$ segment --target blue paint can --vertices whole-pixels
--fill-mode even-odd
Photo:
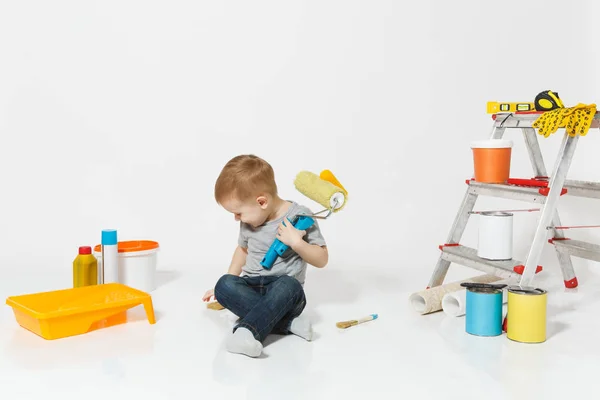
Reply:
[[[466,332],[473,335],[480,336],[499,336],[502,332],[502,315],[503,295],[502,290],[492,285],[478,285],[478,287],[468,287],[466,295],[466,311],[465,318]]]

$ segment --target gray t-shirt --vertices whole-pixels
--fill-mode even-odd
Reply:
[[[294,277],[302,284],[304,284],[306,273],[307,263],[296,253],[290,247],[284,252],[282,257],[278,257],[274,263],[271,269],[266,269],[260,264],[271,245],[276,238],[277,230],[284,218],[288,218],[293,221],[293,218],[298,214],[312,215],[312,211],[307,207],[300,205],[293,201],[289,201],[291,204],[285,216],[278,219],[270,221],[256,228],[241,222],[238,243],[242,247],[248,249],[248,253],[246,263],[242,268],[242,272],[241,276],[274,276],[288,275]],[[306,230],[306,235],[302,238],[310,244],[314,244],[325,247],[326,243],[321,233],[316,218],[314,223],[310,228]]]

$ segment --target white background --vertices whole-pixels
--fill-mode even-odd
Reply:
[[[492,121],[485,111],[486,101],[532,101],[540,90],[557,90],[567,106],[599,100],[594,1],[576,1],[566,8],[561,1],[494,2],[464,1],[279,2],[35,1],[3,2],[0,8],[0,222],[0,268],[26,274],[37,268],[69,269],[80,245],[98,244],[102,228],[117,228],[120,240],[151,239],[161,243],[160,268],[175,270],[211,269],[216,277],[226,269],[236,242],[237,223],[213,201],[213,184],[221,168],[233,155],[255,153],[273,164],[282,197],[320,208],[294,189],[293,180],[297,171],[331,169],[351,194],[346,210],[321,224],[331,252],[330,268],[387,268],[409,280],[413,271],[432,270],[466,188],[464,180],[472,175],[471,141],[488,137]],[[598,131],[593,131],[580,142],[569,178],[600,180]],[[564,198],[560,210],[565,224],[600,223],[595,202]],[[515,256],[524,257],[538,214],[515,216]],[[507,133],[515,142],[512,176],[532,177],[520,132]],[[547,138],[539,137],[549,169],[552,164],[562,133]],[[475,208],[516,207],[510,202],[482,199]],[[474,245],[476,225],[470,224],[463,243]],[[573,232],[572,237],[599,236],[592,230]],[[554,262],[553,250],[547,246],[543,260]],[[424,286],[423,280],[412,282],[416,289]]]
[[[486,101],[531,101],[542,90],[558,91],[566,106],[599,102],[598,1],[584,1],[354,1],[0,1],[0,297],[71,287],[71,264],[80,245],[97,245],[103,228],[118,229],[119,240],[148,239],[160,242],[160,286],[152,295],[158,323],[150,327],[139,307],[137,321],[57,341],[45,341],[18,326],[8,305],[0,309],[0,397],[36,399],[55,392],[63,398],[165,398],[170,395],[219,393],[220,398],[348,398],[362,394],[377,398],[478,398],[483,392],[488,399],[555,398],[591,393],[596,383],[599,275],[596,264],[573,258],[581,287],[566,293],[551,245],[545,245],[542,260],[547,272],[538,283],[549,291],[547,343],[530,346],[501,337],[479,338],[465,333],[463,318],[418,315],[408,304],[408,295],[425,288],[473,170],[470,142],[489,137],[492,120],[485,112]],[[227,313],[207,310],[199,298],[227,268],[236,243],[238,223],[214,202],[213,185],[221,168],[233,155],[255,153],[273,164],[282,197],[299,201],[316,210],[321,208],[294,189],[293,180],[298,171],[331,169],[351,194],[346,209],[320,224],[330,249],[330,264],[323,270],[309,269],[305,288],[316,339],[310,343],[293,336],[266,342],[264,359],[257,360],[226,353],[223,343],[232,323]],[[581,140],[568,178],[600,181],[600,132],[594,130]],[[559,208],[564,225],[600,224],[598,201],[565,197]],[[514,258],[525,258],[539,214],[514,214]],[[514,141],[512,176],[527,178],[533,176],[520,131],[507,132]],[[538,137],[550,171],[561,140],[562,130],[548,138]],[[482,197],[475,209],[524,208],[532,205]],[[359,317],[378,312],[379,319],[347,330],[336,329],[335,322]],[[600,242],[599,229],[568,231],[570,237]],[[474,216],[461,242],[476,247],[477,220]],[[480,273],[453,264],[446,281]]]

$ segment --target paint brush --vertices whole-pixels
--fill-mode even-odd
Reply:
[[[356,325],[373,320],[378,318],[378,314],[370,314],[370,315],[363,318],[357,320],[353,320],[338,322],[336,324],[337,327],[341,329],[345,329],[350,327]]]

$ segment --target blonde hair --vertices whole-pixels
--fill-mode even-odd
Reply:
[[[277,187],[274,176],[274,171],[271,165],[261,158],[252,154],[247,155],[240,155],[233,158],[224,166],[216,181],[214,193],[216,201],[220,204],[224,200],[228,198],[234,198],[241,201],[244,201],[261,194],[269,194],[273,196],[277,195]]]

